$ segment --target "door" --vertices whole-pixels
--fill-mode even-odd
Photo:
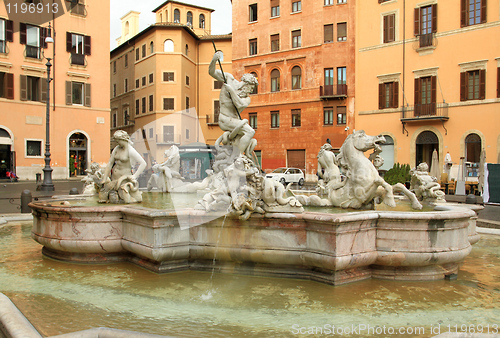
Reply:
[[[74,133],[69,140],[69,176],[85,175],[85,169],[87,169],[87,138],[84,134],[80,133]]]
[[[439,150],[439,141],[437,135],[430,131],[424,131],[418,135],[416,142],[416,166],[421,163],[426,162],[430,168],[432,160],[432,153],[434,149]]]

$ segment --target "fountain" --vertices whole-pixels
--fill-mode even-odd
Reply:
[[[476,213],[470,208],[441,204],[431,211],[389,211],[375,210],[375,204],[383,202],[390,207],[395,207],[395,192],[399,191],[405,194],[414,209],[422,209],[422,205],[414,194],[401,184],[389,185],[379,175],[371,160],[380,160],[380,145],[386,140],[381,136],[370,136],[361,131],[355,131],[348,136],[338,156],[321,156],[321,167],[326,169],[319,189],[327,196],[286,195],[288,187],[265,177],[258,166],[253,151],[257,141],[253,138],[255,131],[238,114],[250,104],[249,96],[258,80],[246,73],[239,82],[234,77],[215,68],[215,64],[222,56],[216,52],[209,67],[210,76],[224,82],[220,96],[221,105],[219,123],[223,133],[215,144],[218,152],[213,172],[203,184],[191,185],[181,184],[175,160],[168,160],[156,171],[165,177],[161,187],[172,193],[208,188],[195,207],[188,209],[162,210],[146,208],[139,203],[142,199],[135,184],[138,173],[130,174],[130,166],[117,173],[114,169],[110,180],[106,181],[112,164],[118,161],[125,167],[124,149],[141,164],[138,171],[145,168],[121,131],[114,134],[120,145],[114,150],[101,182],[105,182],[99,192],[100,199],[115,190],[121,203],[96,206],[74,206],[58,201],[31,203],[34,217],[32,237],[43,246],[43,255],[62,261],[92,263],[104,263],[126,261],[159,273],[186,270],[212,271],[214,264],[219,271],[251,275],[308,279],[336,285],[373,278],[410,281],[452,278],[478,238],[475,228]],[[334,214],[322,212],[322,207],[354,208],[351,212]],[[317,206],[315,211],[304,211],[303,205]],[[373,149],[373,154],[368,159],[363,153]]]

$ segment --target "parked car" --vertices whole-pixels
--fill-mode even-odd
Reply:
[[[302,170],[297,168],[278,168],[270,173],[266,174],[266,178],[271,178],[275,180],[280,182],[285,185],[288,183],[298,183],[301,187],[304,183],[304,174]]]

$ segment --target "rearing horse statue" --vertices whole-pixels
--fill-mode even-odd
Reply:
[[[337,157],[337,162],[342,170],[346,177],[343,181],[327,187],[327,191],[328,199],[323,199],[315,195],[311,196],[298,195],[297,198],[303,205],[326,206],[333,206],[345,208],[362,209],[368,209],[373,208],[375,203],[381,200],[389,206],[395,207],[394,191],[401,191],[409,198],[412,203],[412,207],[421,210],[422,206],[414,194],[409,191],[403,184],[399,183],[392,186],[387,183],[379,174],[377,170],[372,163],[364,154],[365,151],[372,149],[380,153],[381,149],[380,144],[385,143],[385,139],[382,135],[374,136],[367,136],[363,130],[358,130],[348,136],[343,144]]]

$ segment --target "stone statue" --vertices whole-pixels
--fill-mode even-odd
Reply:
[[[325,194],[328,189],[327,187],[337,184],[341,182],[341,174],[339,169],[337,165],[335,154],[331,151],[332,147],[330,143],[325,143],[321,148],[317,156],[318,162],[318,174],[319,178],[318,183],[316,190],[318,194],[322,195]]]
[[[98,194],[102,187],[103,187],[104,183],[101,183],[104,176],[103,171],[98,163],[92,162],[89,169],[86,169],[87,176],[82,179],[84,183],[83,193],[81,194],[88,195],[94,195]],[[109,178],[106,179],[109,181]]]
[[[437,181],[436,177],[429,175],[429,168],[426,162],[424,162],[419,164],[416,168],[413,168],[410,172],[411,175],[410,188],[415,194],[419,200],[432,200],[440,202],[444,202],[445,193],[440,190],[440,185]]]
[[[149,192],[152,188],[155,184],[161,192],[174,192],[175,188],[184,184],[182,181],[182,177],[179,172],[180,166],[180,159],[179,150],[177,146],[173,145],[163,153],[166,159],[163,163],[153,165],[152,169],[153,173],[150,178],[147,187]]]
[[[347,137],[340,150],[340,152],[336,158],[338,165],[346,177],[344,181],[333,183],[327,187],[327,191],[328,199],[323,199],[318,196],[308,196],[298,195],[297,198],[302,204],[320,206],[335,206],[345,208],[363,209],[374,208],[374,203],[380,200],[391,207],[395,206],[393,191],[401,191],[411,200],[413,208],[421,210],[422,206],[413,193],[412,193],[401,183],[391,186],[380,177],[377,170],[373,164],[364,154],[365,151],[372,149],[378,154],[381,150],[380,144],[384,143],[385,139],[382,135],[374,136],[367,136],[363,130],[359,131],[355,131]]]
[[[110,159],[105,169],[101,182],[103,186],[99,193],[99,202],[103,203],[107,202],[116,203],[133,203],[142,201],[142,192],[139,191],[139,184],[137,179],[146,167],[146,162],[142,157],[132,146],[129,135],[124,130],[119,130],[115,132],[113,137],[118,144],[113,150],[111,154]],[[136,171],[132,174],[132,163],[138,163],[139,165]],[[109,176],[111,180],[107,180]]]

